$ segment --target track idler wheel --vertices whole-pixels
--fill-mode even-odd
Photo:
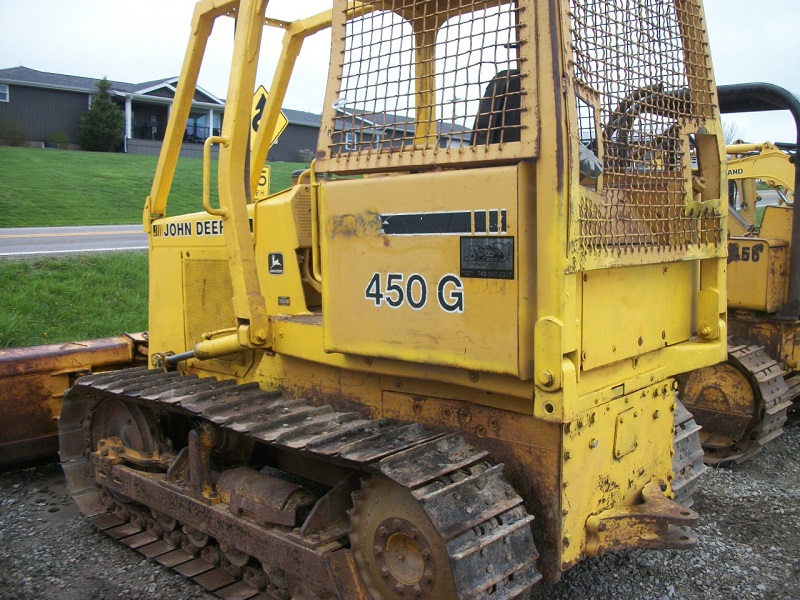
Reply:
[[[350,516],[350,537],[352,552],[366,587],[373,598],[382,600],[405,598],[453,598],[456,594],[452,571],[444,541],[416,500],[408,490],[383,477],[375,476],[362,480],[362,489],[353,494],[354,504]]]
[[[682,378],[682,400],[702,428],[700,435],[705,455],[705,463],[714,465],[743,461],[754,455],[767,443],[781,434],[789,404],[789,391],[783,378],[783,372],[777,362],[769,357],[761,346],[729,345],[729,358],[726,362],[694,371]]]
[[[104,399],[95,411],[92,418],[92,449],[97,450],[100,444],[101,440],[118,438],[124,447],[144,453],[152,453],[156,448],[155,434],[156,426],[152,418],[138,406],[128,404],[116,399]]]

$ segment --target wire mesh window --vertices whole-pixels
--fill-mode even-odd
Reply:
[[[520,70],[519,10],[514,3],[475,1],[447,2],[413,2],[409,0],[388,0],[374,4],[375,10],[358,16],[353,8],[345,9],[344,48],[338,91],[334,103],[335,115],[329,150],[331,157],[357,153],[369,155],[419,151],[429,155],[520,141],[523,86]]]
[[[601,156],[604,182],[599,194],[586,195],[579,208],[577,244],[583,254],[594,254],[612,250],[616,253],[646,249],[684,249],[690,245],[721,242],[721,219],[717,216],[686,214],[687,196],[684,183],[691,170],[691,136],[705,120],[713,117],[711,76],[699,1],[689,0],[674,3],[668,0],[570,0],[571,44],[578,90],[577,106],[579,122],[576,134],[583,145]],[[590,90],[597,100],[589,102],[580,95],[583,88]],[[594,118],[600,124],[595,139],[590,139]]]

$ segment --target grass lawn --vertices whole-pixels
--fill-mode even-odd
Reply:
[[[140,223],[145,199],[150,190],[157,163],[157,157],[126,154],[6,147],[0,147],[0,213],[4,215],[2,227],[24,227],[74,225],[124,224]],[[169,215],[183,214],[202,210],[202,158],[184,158],[179,160],[170,195],[167,211]],[[271,191],[277,191],[289,187],[291,171],[308,166],[302,163],[271,162]],[[216,180],[212,176],[212,190],[216,189]],[[216,160],[211,170],[216,171]]]
[[[17,347],[113,336],[147,329],[147,307],[148,273],[146,252],[131,252],[73,256],[68,258],[42,258],[30,260],[0,260],[0,281],[5,282],[0,288],[0,348]]]
[[[0,261],[0,348],[27,346],[112,336],[147,329],[147,253],[138,252],[98,254],[53,258]],[[156,157],[134,155],[23,148],[0,147],[0,211],[4,216],[2,227],[19,227],[140,223],[145,198],[149,192],[157,161]],[[183,214],[202,210],[202,159],[180,159],[168,203],[168,215]],[[301,163],[271,163],[271,191],[289,188],[291,171],[308,166]]]

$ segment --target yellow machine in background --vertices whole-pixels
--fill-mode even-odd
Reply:
[[[795,156],[771,143],[749,144],[729,145],[727,172],[730,189],[728,255],[728,320],[731,337],[728,361],[693,373],[682,381],[682,399],[702,427],[701,437],[708,464],[740,462],[754,455],[766,444],[781,434],[793,399],[800,393],[800,349],[795,342],[800,326],[800,244],[795,237],[800,231],[793,208],[793,193],[800,181]],[[788,91],[770,84],[739,84],[718,87],[721,111],[725,113],[789,110],[800,124],[800,100]],[[757,222],[760,195],[772,194],[773,202],[763,207],[763,218]]]
[[[675,398],[676,375],[725,360],[725,247],[726,214],[722,139],[701,0],[457,2],[390,0],[366,4],[334,0],[332,11],[291,23],[271,19],[264,0],[198,2],[183,70],[144,221],[150,236],[150,368],[79,379],[65,400],[61,420],[61,456],[72,496],[99,527],[227,598],[264,591],[278,598],[521,598],[541,577],[550,583],[582,559],[625,548],[683,548],[696,542],[684,528],[698,518],[687,506],[703,466],[695,422]],[[294,187],[251,203],[295,59],[306,36],[331,27],[331,65],[316,160]],[[203,213],[166,216],[168,193],[205,44],[215,18],[235,15],[237,24],[223,132],[207,141]],[[250,110],[264,25],[284,34],[283,48],[252,152],[249,148]],[[209,145],[219,144],[218,207],[210,202]]]
[[[727,146],[726,151],[732,157],[728,162],[728,179],[736,201],[736,208],[731,204],[729,224],[728,304],[730,309],[743,309],[772,314],[787,303],[789,288],[789,266],[793,211],[793,193],[795,174],[794,156],[765,141],[760,144],[736,144]],[[762,219],[757,218],[760,196],[756,184],[763,183],[769,189],[761,191],[774,197],[774,204],[762,205]]]

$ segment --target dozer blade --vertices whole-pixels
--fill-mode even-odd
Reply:
[[[146,334],[139,333],[110,338],[0,350],[0,469],[32,461],[56,456],[58,449],[58,430],[57,419],[60,412],[64,393],[78,376],[94,372],[126,368],[145,361],[147,355]]]

